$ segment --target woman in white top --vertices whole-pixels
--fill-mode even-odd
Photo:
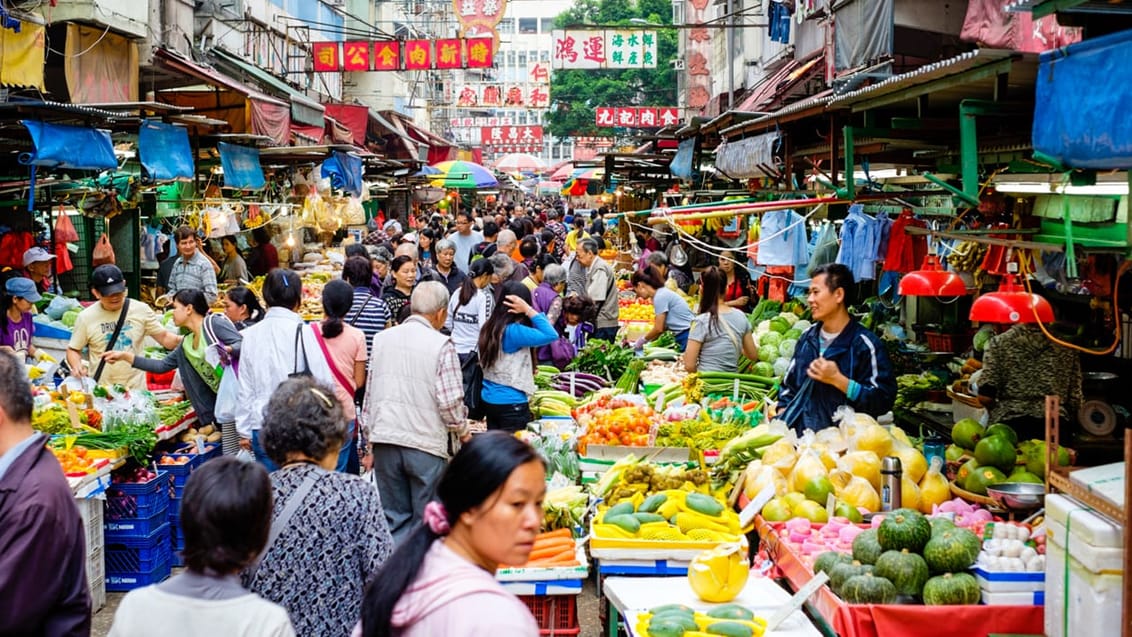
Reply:
[[[724,303],[725,275],[719,268],[713,266],[702,272],[700,284],[701,298],[697,316],[692,320],[684,357],[685,369],[690,373],[701,371],[737,372],[740,354],[757,361],[757,349],[747,317],[743,312]]]
[[[476,350],[481,330],[486,323],[494,307],[494,299],[488,290],[494,270],[489,259],[479,259],[469,266],[468,276],[463,283],[458,293],[450,298],[445,328],[450,334],[462,365],[466,362],[471,353]]]
[[[256,559],[267,543],[272,520],[272,487],[267,471],[260,465],[226,457],[208,462],[195,471],[186,485],[181,511],[185,542],[183,554],[187,570],[164,582],[131,591],[120,603],[109,633],[110,637],[146,637],[156,634],[171,637],[193,637],[199,635],[223,635],[233,637],[294,637],[295,633],[286,610],[244,589],[240,584],[239,573]]]

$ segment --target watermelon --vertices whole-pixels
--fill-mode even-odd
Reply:
[[[897,551],[887,551],[878,558],[874,570],[874,574],[891,581],[900,595],[917,596],[921,594],[923,587],[929,576],[928,565],[920,555],[913,553],[909,553],[907,549]]]
[[[953,528],[933,535],[923,550],[923,555],[930,570],[934,574],[964,571],[974,564],[981,549],[981,542],[976,534],[964,528]]]
[[[877,530],[873,529],[867,529],[856,536],[852,543],[852,558],[863,564],[874,564],[883,551],[877,539]]]
[[[926,517],[917,511],[903,508],[897,510],[886,516],[877,529],[877,539],[882,549],[886,551],[907,549],[911,552],[919,553],[930,539],[931,533],[931,526]]]
[[[897,594],[895,586],[888,580],[870,573],[866,573],[851,578],[844,583],[841,597],[847,602],[853,604],[890,604],[895,601]]]
[[[923,590],[923,602],[928,605],[971,605],[978,604],[981,600],[981,592],[978,582],[975,577],[967,573],[947,573],[929,579],[925,584]]]

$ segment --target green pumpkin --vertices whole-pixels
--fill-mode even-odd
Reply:
[[[887,551],[879,557],[874,568],[874,575],[890,580],[895,587],[899,595],[915,596],[920,595],[929,575],[928,565],[921,556],[904,549],[900,551]]]
[[[873,566],[861,564],[860,562],[854,561],[848,564],[839,564],[833,567],[829,574],[830,579],[829,584],[830,588],[835,594],[840,595],[842,586],[847,580],[854,576],[873,572]]]
[[[934,535],[924,547],[923,555],[930,571],[934,574],[963,572],[975,563],[981,549],[981,542],[976,534],[966,529],[960,528],[953,528]]]
[[[854,539],[852,543],[852,558],[863,564],[874,564],[883,551],[877,539],[877,533],[876,529],[868,529],[858,534]]]
[[[892,512],[886,516],[877,529],[877,539],[882,549],[889,551],[906,549],[910,552],[919,553],[930,539],[931,533],[931,526],[927,518],[920,513],[911,509],[902,508]]]
[[[839,564],[847,564],[852,562],[854,558],[851,555],[837,551],[828,551],[819,555],[816,559],[813,566],[813,570],[815,574],[822,572],[829,574],[833,567]]]
[[[928,519],[931,526],[931,535],[933,537],[945,531],[957,528],[953,521],[945,517],[932,517]]]
[[[975,577],[967,573],[947,573],[929,579],[924,585],[923,594],[923,602],[928,605],[975,605],[981,601],[981,593],[979,585]]]
[[[894,602],[897,596],[896,587],[888,580],[869,573],[855,576],[844,583],[841,597],[849,604],[890,604]]]

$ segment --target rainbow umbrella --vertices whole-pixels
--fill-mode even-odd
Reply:
[[[525,153],[510,153],[502,156],[497,160],[494,166],[495,170],[507,173],[535,173],[543,171],[547,165],[539,158],[533,155]]]
[[[481,165],[471,162],[459,160],[439,162],[431,167],[441,172],[430,178],[431,184],[446,188],[461,188],[468,189],[494,187],[500,183],[489,170]]]

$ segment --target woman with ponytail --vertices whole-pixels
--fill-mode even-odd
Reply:
[[[726,275],[719,267],[713,266],[706,269],[701,276],[699,314],[692,319],[684,359],[685,368],[690,374],[699,371],[737,372],[741,354],[756,362],[758,353],[747,317],[743,312],[725,302],[727,283]]]
[[[336,279],[328,282],[323,288],[322,297],[325,319],[320,323],[311,325],[336,381],[335,396],[341,404],[348,429],[346,442],[339,453],[337,470],[356,474],[360,472],[356,440],[357,434],[355,396],[356,389],[365,383],[368,356],[365,333],[343,320],[353,305],[354,289],[347,281]]]
[[[423,521],[411,532],[384,565],[367,590],[363,604],[361,630],[355,630],[354,637],[472,637],[531,637],[539,634],[539,627],[524,603],[502,588],[493,576],[500,565],[526,563],[540,528],[545,487],[545,466],[540,456],[527,444],[504,432],[490,432],[476,436],[456,454],[438,483],[435,500],[426,506]]]

